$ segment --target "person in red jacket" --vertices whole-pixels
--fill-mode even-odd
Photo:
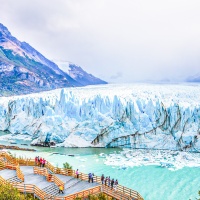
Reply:
[[[40,167],[42,167],[42,160],[43,160],[41,156],[40,161]]]
[[[42,167],[45,167],[46,161],[43,157],[42,163]]]

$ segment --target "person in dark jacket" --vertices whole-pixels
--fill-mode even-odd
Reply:
[[[91,180],[92,182],[92,173],[89,173],[88,176],[88,182],[90,183]]]
[[[114,179],[112,179],[111,182],[111,189],[113,189],[114,181]]]
[[[101,179],[102,184],[104,184],[104,178],[105,180],[104,174],[102,174]]]

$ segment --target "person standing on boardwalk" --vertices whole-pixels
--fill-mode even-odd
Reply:
[[[77,180],[79,177],[79,172],[77,168],[76,173]]]
[[[63,186],[61,185],[59,185],[59,193],[63,192],[61,193],[64,194],[63,190],[64,190]]]
[[[108,180],[108,186],[110,187],[111,180],[109,175]]]
[[[116,181],[114,183],[114,189],[116,192],[118,184],[118,180],[116,178]]]
[[[94,173],[91,175],[93,175],[92,184],[94,180]]]
[[[114,181],[114,179],[112,179],[111,182],[111,189],[113,189]]]
[[[35,166],[37,166],[38,162],[38,157],[36,155],[35,160]]]
[[[42,156],[39,161],[39,164],[41,168],[42,166]]]
[[[89,173],[88,176],[88,181],[90,184],[91,178],[91,173]]]
[[[106,177],[105,180],[105,186],[107,186],[108,177]]]
[[[45,165],[46,161],[43,157],[42,163],[42,167],[46,166]]]
[[[104,174],[102,174],[101,179],[102,184],[104,184],[104,177],[105,179]]]

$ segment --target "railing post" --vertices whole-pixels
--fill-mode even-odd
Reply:
[[[35,187],[33,185],[33,190],[34,200],[35,198]]]
[[[26,195],[26,187],[24,183],[24,192]]]

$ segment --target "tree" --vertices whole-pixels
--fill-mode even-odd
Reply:
[[[3,200],[32,200],[34,199],[32,195],[31,194],[25,195],[21,193],[15,188],[10,184],[8,183],[4,184],[1,184],[0,187],[0,199]]]
[[[72,169],[72,166],[67,162],[63,163],[64,170],[65,169]]]

